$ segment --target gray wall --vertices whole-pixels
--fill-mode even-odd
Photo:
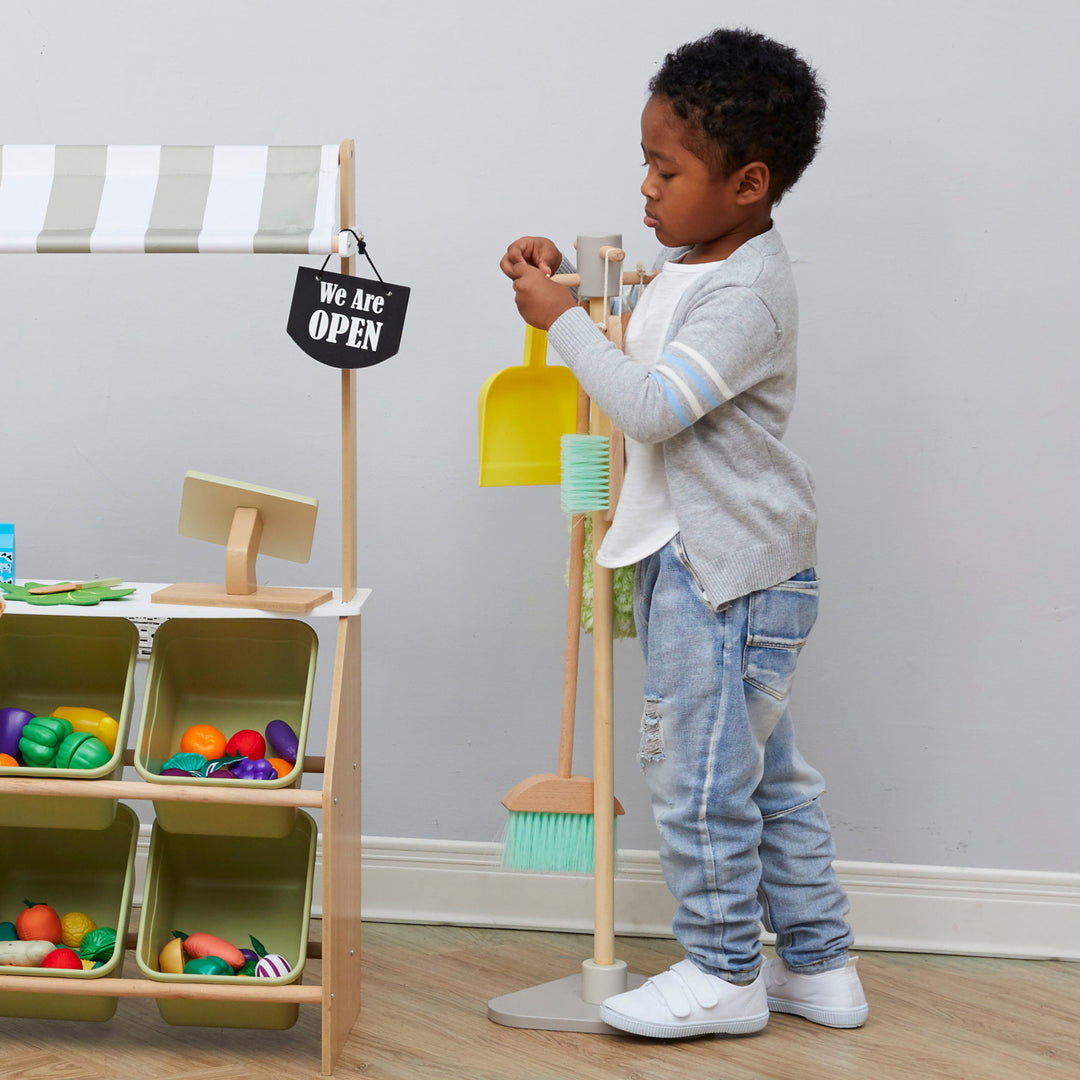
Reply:
[[[776,216],[796,263],[803,310],[800,397],[789,440],[815,469],[820,499],[823,614],[802,662],[795,703],[805,752],[830,778],[828,800],[841,858],[1078,872],[1076,845],[1057,840],[1074,820],[1078,646],[1075,264],[1077,250],[1075,80],[1079,10],[1071,2],[902,4],[777,0],[746,7],[684,0],[655,4],[379,3],[165,4],[9,5],[0,44],[0,138],[7,143],[304,143],[357,139],[359,215],[381,273],[415,290],[399,358],[360,374],[360,581],[376,590],[365,615],[365,833],[435,838],[495,840],[505,819],[498,799],[518,778],[555,768],[567,535],[556,488],[477,488],[476,397],[487,374],[521,361],[522,331],[497,259],[510,238],[537,230],[568,245],[579,231],[621,230],[632,259],[651,260],[656,243],[640,221],[638,121],[646,81],[666,50],[721,23],[752,25],[795,45],[821,69],[832,104],[821,156]],[[189,467],[319,496],[324,506],[310,566],[261,560],[264,583],[327,584],[339,581],[337,374],[303,357],[283,333],[296,264],[291,257],[0,257],[2,398],[0,518],[17,522],[20,575],[206,581],[221,575],[221,551],[176,535],[181,477]],[[634,641],[617,645],[618,792],[629,810],[620,843],[649,849],[656,841],[635,759],[642,665]],[[578,766],[589,770],[585,682]],[[313,745],[325,725],[325,668]]]

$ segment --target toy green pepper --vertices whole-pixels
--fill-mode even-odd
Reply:
[[[12,941],[19,940],[15,924],[9,921],[0,922],[0,941]]]
[[[68,721],[58,717],[35,717],[24,726],[19,742],[19,750],[25,766],[48,767],[54,764],[60,745],[72,732],[72,726]]]
[[[223,959],[216,956],[206,956],[188,961],[183,968],[183,974],[218,975],[233,975],[233,968]]]
[[[56,754],[55,763],[57,768],[95,769],[108,763],[112,756],[108,748],[100,739],[86,732],[75,732],[65,737]]]

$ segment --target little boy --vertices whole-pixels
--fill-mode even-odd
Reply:
[[[597,559],[607,567],[635,565],[635,616],[646,663],[640,758],[661,838],[660,863],[679,906],[672,927],[688,956],[669,970],[602,1004],[601,1018],[621,1030],[658,1038],[757,1031],[766,1025],[770,1010],[793,1013],[832,1027],[860,1027],[868,1010],[852,957],[847,899],[834,873],[832,833],[818,801],[825,783],[796,750],[788,703],[796,662],[817,615],[816,514],[811,476],[805,464],[781,442],[795,397],[797,306],[790,261],[772,221],[772,208],[809,165],[819,141],[826,100],[811,68],[793,50],[750,31],[721,29],[668,55],[654,78],[641,121],[646,223],[664,246],[659,274],[644,290],[627,329],[625,353],[609,343],[568,290],[548,280],[554,270],[572,270],[552,241],[528,236],[511,243],[500,266],[514,282],[517,306],[527,322],[542,329],[591,397],[627,437],[626,477],[614,519]],[[760,923],[775,932],[777,958],[761,965]]]

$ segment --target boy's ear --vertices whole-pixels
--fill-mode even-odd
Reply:
[[[735,193],[737,202],[742,205],[750,205],[767,197],[771,178],[770,170],[766,164],[760,161],[754,161],[742,167],[736,174],[737,178]]]

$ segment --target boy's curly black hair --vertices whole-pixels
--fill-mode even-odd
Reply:
[[[748,29],[718,29],[701,39],[684,45],[668,55],[648,86],[652,94],[666,99],[686,125],[684,146],[724,177],[751,161],[763,161],[769,168],[771,176],[769,195],[777,203],[812,161],[818,146],[826,107],[825,95],[812,68],[791,48]]]

